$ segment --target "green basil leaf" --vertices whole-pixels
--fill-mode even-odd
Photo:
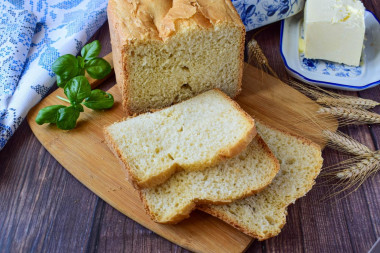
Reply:
[[[80,68],[82,68],[83,70],[85,63],[85,59],[83,57],[79,56],[77,56],[77,58]]]
[[[97,40],[94,41],[86,45],[82,48],[81,53],[82,57],[86,60],[90,60],[96,58],[99,54],[101,50],[101,45],[99,41]]]
[[[70,54],[67,54],[60,57],[53,63],[52,68],[53,72],[62,79],[68,80],[76,76],[79,72],[80,68],[79,63],[76,57]]]
[[[75,107],[72,106],[68,107],[62,108],[58,110],[58,115],[56,123],[58,128],[62,129],[63,130],[69,130],[75,128],[77,120],[79,117],[80,113]]]
[[[72,78],[69,78],[67,79],[58,75],[57,76],[57,83],[58,87],[63,88],[64,88],[65,84],[66,86],[67,81],[71,79]]]
[[[57,84],[60,88],[64,88],[68,81],[72,79],[73,77],[66,78],[59,76],[57,76]],[[84,76],[85,72],[84,69],[81,69],[79,73],[76,76],[75,74],[75,78],[77,76]]]
[[[84,109],[82,105],[80,104],[76,104],[72,106],[76,109],[76,110],[80,112],[84,112]]]
[[[86,98],[84,103],[82,104],[89,108],[95,110],[99,110],[108,109],[112,107],[114,103],[114,99],[112,95],[101,90],[97,89],[91,91],[91,95],[87,98]]]
[[[73,78],[68,81],[64,88],[64,92],[72,104],[78,104],[82,102],[85,98],[90,96],[91,94],[91,87],[86,77],[82,76],[78,76]]]
[[[39,111],[37,116],[35,120],[37,124],[41,125],[45,123],[56,123],[57,119],[58,110],[67,106],[62,105],[51,105],[53,106],[48,106],[44,108]]]
[[[77,76],[85,76],[85,69],[83,68],[82,67],[79,71]]]
[[[97,79],[102,79],[106,77],[111,71],[111,67],[109,63],[105,60],[101,58],[96,58],[86,62],[85,67],[86,70],[91,77]]]

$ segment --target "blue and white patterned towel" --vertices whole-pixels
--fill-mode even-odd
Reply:
[[[76,55],[82,47],[107,19],[106,12],[107,0],[2,0],[0,4],[0,151],[25,117],[28,111],[45,96],[56,80],[51,68],[52,63],[60,56],[68,53]]]

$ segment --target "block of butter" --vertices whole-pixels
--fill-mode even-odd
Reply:
[[[312,59],[321,59],[356,66],[360,65],[360,60],[362,52],[365,32],[364,14],[365,10],[363,3],[359,0],[307,0],[305,7],[304,19],[305,49],[305,57]]]

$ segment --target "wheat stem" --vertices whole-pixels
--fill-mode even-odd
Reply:
[[[375,107],[379,105],[380,103],[377,102],[372,100],[352,97],[353,98],[341,98],[325,97],[321,97],[316,100],[317,103],[324,105],[336,107],[344,106],[359,109],[370,109]]]
[[[339,94],[329,91],[323,89],[314,85],[309,85],[303,84],[293,79],[288,79],[288,83],[295,88],[306,95],[316,99],[316,102],[323,105],[339,107],[348,107],[360,109],[370,109],[380,105],[380,103],[373,100],[350,96]]]
[[[314,99],[317,99],[322,97],[325,96],[323,93],[319,92],[316,91],[310,88],[309,88],[305,85],[296,81],[293,79],[289,79],[288,82],[288,84],[292,86],[299,91],[307,96],[308,96]]]
[[[335,107],[323,108],[323,107],[318,110],[318,113],[323,114],[330,114],[341,119],[341,122],[343,125],[348,124],[376,124],[380,123],[380,115],[378,114],[363,110],[350,108],[336,107]]]

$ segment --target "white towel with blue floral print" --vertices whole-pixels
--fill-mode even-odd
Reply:
[[[56,80],[51,68],[52,63],[60,56],[66,54],[77,54],[82,47],[107,19],[106,12],[107,0],[6,0],[0,2],[0,151],[25,117],[29,110],[45,96]]]

